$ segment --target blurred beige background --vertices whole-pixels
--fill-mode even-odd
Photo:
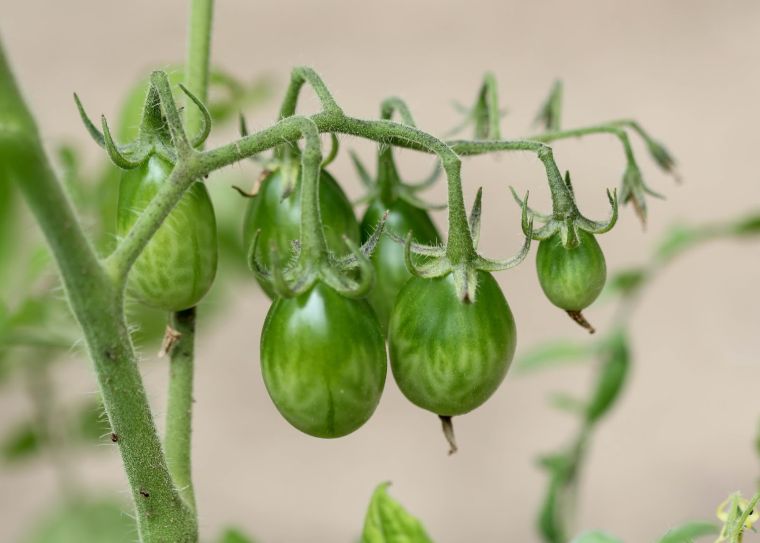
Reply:
[[[639,145],[638,158],[649,184],[669,199],[653,203],[649,229],[644,233],[627,207],[618,228],[601,239],[611,270],[642,260],[667,224],[718,219],[760,207],[760,176],[757,168],[760,108],[760,3],[692,1],[525,2],[473,0],[467,2],[219,0],[216,13],[212,60],[247,80],[262,72],[273,76],[279,98],[292,65],[308,64],[319,70],[348,114],[376,117],[380,100],[393,93],[406,98],[420,126],[439,135],[461,120],[449,105],[453,98],[469,104],[485,70],[494,70],[509,114],[502,125],[506,136],[524,136],[554,77],[565,80],[564,126],[571,127],[626,116],[637,119],[676,154],[685,183],[679,187],[655,168]],[[557,390],[586,391],[589,371],[575,366],[534,376],[511,375],[485,407],[455,421],[461,452],[449,459],[435,417],[408,404],[389,379],[384,399],[372,420],[352,437],[324,442],[297,433],[277,414],[264,389],[258,367],[258,335],[269,302],[251,281],[213,323],[199,325],[194,468],[203,535],[210,537],[230,521],[244,527],[265,543],[350,542],[359,534],[368,497],[377,482],[392,480],[392,494],[423,520],[437,542],[538,541],[532,525],[547,481],[535,465],[536,455],[559,448],[572,433],[574,420],[547,407],[546,395]],[[703,247],[677,262],[654,284],[634,321],[635,365],[622,401],[595,436],[582,486],[578,529],[605,529],[631,542],[649,542],[675,524],[693,518],[712,518],[716,505],[735,489],[751,494],[760,471],[752,446],[760,414],[760,286],[760,244],[725,243]],[[183,59],[186,2],[134,0],[129,2],[0,0],[0,30],[18,77],[50,143],[74,138],[96,158],[70,98],[78,89],[92,112],[114,116],[125,90],[147,66]],[[485,187],[483,250],[495,256],[511,254],[519,244],[518,216],[505,187],[531,188],[533,201],[548,205],[541,167],[529,154],[466,161],[464,171],[468,202],[479,184]],[[617,141],[602,135],[556,145],[559,167],[571,169],[582,208],[593,217],[606,215],[603,187],[617,186],[625,164]],[[518,321],[521,351],[549,337],[583,338],[583,332],[541,297],[531,258],[524,266],[498,275]],[[0,541],[15,541],[25,524],[54,499],[55,479],[49,466],[0,473]],[[89,453],[78,468],[93,488],[127,489],[115,448]],[[144,374],[156,412],[163,415],[166,364],[146,361]],[[92,394],[96,383],[83,363],[58,376],[73,397]],[[29,408],[20,392],[0,396],[0,427]],[[354,196],[360,191],[345,153],[332,170]],[[262,126],[274,117],[278,98],[250,114],[251,126]],[[429,161],[404,153],[402,163],[409,178],[427,171]],[[611,309],[600,304],[587,313],[601,329]],[[346,137],[343,144],[372,157],[373,145]],[[439,185],[429,198],[445,196]]]

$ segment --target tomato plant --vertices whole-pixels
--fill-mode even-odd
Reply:
[[[275,123],[229,142],[205,148],[214,122],[237,115],[251,95],[233,78],[210,63],[211,0],[193,0],[187,63],[168,72],[158,69],[128,94],[115,138],[104,116],[97,127],[74,96],[86,130],[122,173],[117,196],[112,185],[89,189],[78,179],[77,158],[69,149],[62,152],[64,184],[50,165],[36,125],[0,47],[0,261],[22,253],[8,225],[16,226],[16,191],[21,192],[44,233],[59,270],[65,296],[93,360],[110,442],[120,450],[133,500],[138,538],[144,542],[196,543],[201,536],[191,464],[196,308],[215,281],[220,252],[244,262],[272,301],[260,334],[259,357],[263,382],[276,409],[295,429],[318,438],[341,438],[364,426],[381,402],[389,357],[394,380],[410,403],[439,416],[454,453],[453,417],[473,412],[496,393],[509,371],[517,346],[516,320],[494,274],[521,264],[536,240],[538,280],[547,299],[593,333],[594,329],[582,313],[596,301],[607,282],[607,262],[596,237],[616,226],[620,204],[631,204],[642,222],[647,219],[647,197],[657,195],[644,183],[629,136],[637,136],[660,169],[674,174],[674,157],[636,121],[626,119],[568,129],[561,128],[563,85],[555,83],[537,118],[546,130],[528,137],[503,139],[496,76],[488,73],[458,129],[473,128],[473,139],[445,139],[418,128],[406,103],[397,97],[382,101],[379,120],[347,115],[314,69],[294,68]],[[633,358],[628,325],[635,299],[661,268],[687,249],[711,239],[742,238],[760,233],[760,219],[754,214],[736,221],[678,229],[658,248],[652,261],[613,276],[607,287],[620,309],[596,340],[546,349],[521,366],[531,369],[560,359],[591,358],[599,363],[591,392],[585,400],[562,394],[554,398],[557,407],[579,416],[578,432],[567,447],[540,459],[549,481],[538,519],[538,530],[547,543],[566,543],[572,536],[570,524],[582,464],[596,428],[624,394]],[[515,256],[497,260],[480,252],[482,198],[500,186],[479,189],[468,214],[464,193],[464,158],[505,152],[528,153],[540,162],[553,206],[549,214],[537,212],[513,190],[521,214],[513,216],[525,239]],[[18,295],[6,296],[6,285],[19,277],[1,268],[0,363],[17,347],[32,361],[37,353],[65,350],[73,341],[59,321],[67,310],[51,283],[40,296],[36,272],[19,282]],[[606,191],[611,210],[607,221],[593,221],[580,212],[569,173],[562,175],[551,143],[594,134],[612,134],[621,144],[626,158],[620,191]],[[91,440],[93,404],[72,417],[54,420],[48,393],[52,387],[47,357],[30,365],[30,395],[39,407],[40,428],[22,423],[0,449],[5,458],[18,459],[33,450],[57,449],[56,429]],[[165,430],[160,436],[138,364],[143,337],[131,334],[136,322],[125,312],[125,293],[164,312],[167,324],[162,352],[170,358]],[[228,232],[217,236],[216,213],[207,189],[217,171],[246,159],[256,159],[262,170],[243,217],[222,206],[223,224],[243,224],[243,250]],[[377,176],[372,180],[357,158],[354,162],[367,191],[360,225],[341,185],[324,168],[339,155],[338,135],[354,136],[377,143]],[[431,542],[422,524],[388,496],[385,483],[373,493],[362,536],[365,543]],[[736,543],[757,520],[759,494],[748,501],[736,493],[718,511],[721,524],[686,524],[676,532],[685,538],[712,533]],[[416,185],[402,181],[393,154],[398,147],[435,156],[435,173]],[[79,529],[79,517],[113,518],[113,506],[83,502],[63,509],[41,533]],[[417,194],[434,183],[443,171],[447,200],[442,206],[429,206]],[[304,84],[315,91],[321,110],[308,116],[295,113]],[[95,199],[88,213],[102,220],[94,236],[86,231],[68,195],[81,207]],[[573,541],[615,541],[603,532],[588,532]],[[216,84],[227,93],[225,100],[211,100],[208,89]],[[436,227],[435,211],[446,209],[446,230]],[[329,134],[334,145],[325,159],[321,137]],[[224,542],[246,540],[238,531],[229,530]]]

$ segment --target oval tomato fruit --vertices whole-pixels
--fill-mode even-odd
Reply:
[[[514,354],[516,343],[516,331],[514,319],[508,304],[498,284],[490,273],[478,271],[475,302],[465,304],[458,298],[452,274],[433,279],[411,278],[398,294],[389,325],[389,351],[393,375],[403,394],[414,404],[442,416],[452,416],[464,414],[483,404],[496,390],[504,379]]]
[[[593,303],[602,291],[606,280],[606,266],[603,253],[593,234],[578,229],[578,246],[571,248],[564,248],[559,232],[539,243],[536,261],[539,282],[546,296],[555,306],[570,311],[580,311]]]
[[[341,437],[355,431],[369,419],[379,402],[385,382],[387,367],[385,344],[375,315],[366,301],[346,298],[319,281],[312,289],[294,298],[279,298],[271,305],[262,331],[260,352],[263,376],[266,387],[279,412],[296,428],[313,436],[325,438]]]
[[[128,291],[146,305],[173,312],[194,306],[202,299],[212,285],[217,269],[217,236],[214,210],[205,185],[201,182],[194,182],[167,217],[139,257],[129,275]],[[125,236],[171,172],[173,165],[157,155],[153,155],[137,168],[123,172],[119,190],[117,214],[117,231],[119,236]]]

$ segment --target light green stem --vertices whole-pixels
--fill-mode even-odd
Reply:
[[[208,92],[211,32],[213,17],[213,0],[191,0],[191,5],[189,27],[189,32],[185,78],[185,85],[202,103],[208,103]],[[193,104],[186,100],[185,115],[185,124],[188,134],[194,134],[200,130],[201,122],[201,114]]]
[[[179,337],[170,349],[170,370],[168,400],[166,419],[165,450],[166,458],[170,473],[180,495],[189,508],[195,511],[195,501],[191,473],[191,449],[194,359],[194,348],[196,309],[193,307],[173,314],[171,320],[171,329],[166,333],[176,333]]]

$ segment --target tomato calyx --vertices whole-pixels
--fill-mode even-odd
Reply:
[[[456,135],[472,125],[474,132],[474,140],[501,140],[500,121],[506,114],[506,110],[500,109],[499,104],[497,83],[494,74],[489,72],[484,75],[483,81],[479,89],[474,102],[469,108],[455,102],[455,108],[465,116],[462,123],[450,130],[448,136]]]
[[[532,238],[533,226],[533,218],[528,216],[527,193],[522,205],[522,222],[525,226],[525,240],[520,250],[511,258],[500,260],[486,258],[477,252],[480,234],[482,199],[482,186],[478,191],[468,220],[469,230],[468,234],[472,244],[471,250],[466,252],[464,258],[457,258],[452,255],[451,246],[453,242],[462,242],[456,231],[451,230],[448,244],[444,246],[431,246],[413,242],[411,231],[404,239],[390,233],[386,234],[393,240],[404,244],[404,252],[407,269],[413,276],[430,279],[443,276],[452,273],[457,294],[462,303],[471,303],[475,301],[478,271],[492,272],[505,270],[516,266],[522,262],[529,252]],[[424,264],[418,265],[412,255],[418,255],[428,258]]]
[[[559,177],[559,184],[554,183],[549,185],[552,191],[553,210],[552,214],[543,214],[527,207],[527,199],[521,199],[514,189],[510,187],[513,197],[518,204],[527,210],[523,215],[522,227],[527,236],[529,219],[537,219],[545,223],[531,232],[532,239],[542,241],[548,239],[559,231],[563,246],[568,249],[574,248],[579,245],[578,231],[582,230],[592,234],[601,234],[610,231],[616,223],[618,216],[618,202],[616,189],[606,191],[611,208],[611,214],[607,221],[592,221],[581,214],[576,205],[569,172],[566,172],[564,178]],[[558,170],[555,175],[559,176]]]
[[[319,197],[319,179],[323,163],[318,130],[314,122],[306,118],[301,118],[301,129],[306,143],[300,155],[301,197],[301,218],[299,238],[293,247],[289,262],[283,265],[282,257],[274,244],[270,248],[271,267],[267,268],[260,262],[257,251],[261,230],[255,231],[249,247],[248,256],[249,267],[261,282],[270,283],[278,297],[291,298],[307,292],[319,279],[343,296],[357,298],[365,296],[374,283],[374,270],[369,259],[383,231],[386,214],[380,222],[372,236],[361,247],[344,235],[343,240],[350,251],[347,256],[337,257],[328,247],[320,214]]]
[[[171,90],[167,73],[158,71],[152,74],[150,84],[143,108],[142,117],[136,140],[121,145],[114,141],[105,116],[101,116],[101,129],[98,129],[88,116],[81,101],[75,92],[74,99],[81,118],[89,134],[98,145],[106,150],[109,157],[116,166],[124,170],[134,169],[142,165],[154,154],[175,165],[181,155],[187,154],[202,146],[210,133],[211,125],[211,116],[204,103],[183,85],[178,86],[201,112],[201,126],[198,133],[188,140],[183,128]]]

